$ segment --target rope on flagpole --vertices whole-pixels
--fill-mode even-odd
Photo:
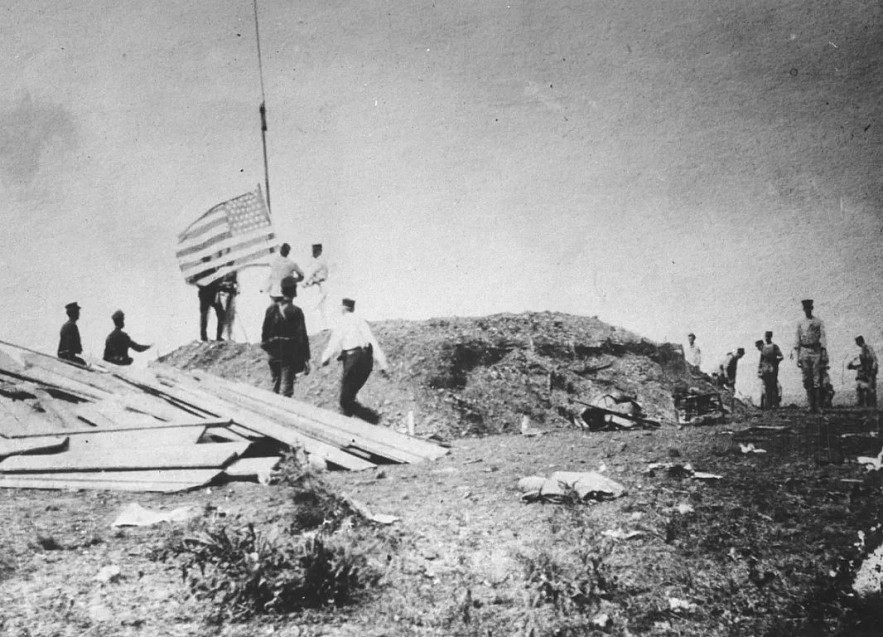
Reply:
[[[253,0],[253,4],[255,23],[257,52],[261,91],[261,103],[259,109],[261,120],[261,129],[265,178],[266,202],[268,211],[272,214],[270,199],[270,192],[268,162],[266,135],[267,130],[266,107],[266,103],[263,72],[258,17],[257,0]]]

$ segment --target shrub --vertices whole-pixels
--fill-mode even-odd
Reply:
[[[603,553],[597,548],[582,543],[574,552],[559,558],[547,550],[542,550],[532,556],[520,556],[525,568],[525,578],[531,591],[531,605],[535,607],[544,604],[550,604],[558,611],[565,614],[587,614],[596,610],[602,599],[606,599],[616,586],[605,561]]]
[[[208,525],[192,535],[174,540],[169,552],[181,558],[182,577],[196,597],[210,602],[209,620],[243,620],[259,614],[282,614],[306,608],[345,604],[355,600],[362,590],[376,581],[377,577],[368,564],[365,554],[356,547],[346,546],[335,538],[321,534],[273,539],[256,531],[251,523],[238,529],[216,524]]]

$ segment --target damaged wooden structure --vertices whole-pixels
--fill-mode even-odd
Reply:
[[[0,488],[91,489],[174,492],[231,480],[266,480],[286,450],[297,450],[332,469],[365,470],[383,463],[415,463],[440,458],[448,451],[439,445],[246,385],[200,372],[185,372],[162,365],[145,370],[93,366],[87,368],[35,352],[15,350],[12,357],[0,348]]]

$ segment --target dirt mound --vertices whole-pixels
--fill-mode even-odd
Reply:
[[[691,377],[678,345],[656,343],[593,318],[546,312],[416,321],[393,320],[374,323],[373,328],[391,363],[389,379],[374,375],[360,394],[360,400],[382,412],[385,425],[403,429],[407,412],[414,412],[417,434],[447,437],[516,431],[524,415],[547,427],[572,426],[573,416],[583,410],[583,404],[602,394],[616,392],[635,398],[649,418],[670,424],[677,422],[673,394],[688,387],[711,388],[706,378]],[[202,369],[229,379],[269,388],[270,379],[264,353],[257,345],[234,343],[193,343],[181,347],[159,360],[182,369]],[[339,371],[336,365],[317,369],[296,383],[295,397],[326,408],[336,409]],[[311,337],[313,361],[317,361],[328,340],[328,331]]]

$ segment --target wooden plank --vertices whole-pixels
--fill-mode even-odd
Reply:
[[[373,455],[397,462],[410,463],[420,463],[428,458],[397,446],[393,446],[372,437],[364,436],[360,425],[342,427],[331,419],[319,420],[278,407],[280,398],[286,402],[296,402],[291,399],[283,398],[270,392],[256,391],[265,393],[274,398],[267,398],[267,403],[239,392],[237,387],[225,391],[228,381],[224,381],[224,388],[212,387],[212,378],[205,385],[210,391],[223,392],[229,400],[272,419],[283,422],[308,435],[344,449],[358,449]],[[326,413],[336,417],[339,415],[314,407],[323,417]],[[345,422],[355,420],[340,416]],[[369,424],[364,427],[374,427]]]
[[[94,447],[116,449],[121,451],[141,448],[150,449],[158,449],[179,446],[183,448],[196,445],[205,430],[205,424],[192,424],[187,426],[131,430],[100,430],[80,432],[76,434],[65,434],[69,441],[68,452],[78,452]],[[34,437],[15,439],[23,443],[47,442],[53,439],[52,437]]]
[[[298,447],[306,452],[331,464],[348,470],[357,471],[374,468],[375,464],[352,455],[334,446],[308,436],[296,430],[253,412],[247,411],[223,398],[196,388],[178,385],[174,387],[164,387],[162,390],[187,403],[199,406],[206,410],[211,410],[214,415],[231,419],[238,425],[263,436],[269,437],[292,447]]]
[[[0,438],[0,458],[27,453],[42,451],[46,452],[55,451],[61,451],[66,448],[69,439],[66,437],[45,437],[45,438],[26,440],[20,440],[4,438]]]
[[[210,426],[223,427],[231,422],[225,419],[203,420],[187,422],[170,422],[156,421],[156,424],[147,426],[127,427],[101,428],[88,426],[75,430],[65,430],[62,435],[69,436],[87,435],[99,433],[138,432],[142,431],[147,432],[169,429],[193,427],[200,427],[204,428]],[[5,437],[16,439],[25,439],[37,437],[44,437],[50,434],[40,433],[29,433],[22,435],[13,435]]]
[[[73,448],[64,453],[38,456],[13,456],[0,461],[0,473],[32,473],[90,471],[107,471],[199,468],[222,468],[245,451],[250,444],[244,443],[218,443],[194,445],[185,447],[176,446],[172,447],[113,448],[103,445]]]
[[[63,401],[56,400],[43,389],[35,389],[34,393],[37,398],[38,404],[49,418],[55,422],[63,429],[75,429],[82,426],[82,422],[73,414],[67,408],[67,404]]]
[[[258,400],[243,395],[233,389],[227,390],[227,384],[240,385],[223,380],[223,387],[214,386],[212,380],[222,380],[210,375],[207,382],[194,380],[172,369],[162,368],[160,373],[165,373],[174,378],[182,385],[190,387],[196,382],[198,390],[217,399],[221,397],[238,408],[257,413],[272,420],[283,423],[305,435],[342,449],[354,451],[360,449],[370,454],[398,462],[415,463],[425,459],[421,456],[343,431],[323,423],[267,405]],[[263,392],[277,399],[281,397],[269,392]],[[282,398],[285,402],[292,399]],[[200,378],[205,374],[199,372]]]
[[[433,443],[409,436],[384,427],[375,426],[295,399],[287,398],[259,388],[221,378],[200,370],[195,370],[190,374],[208,387],[228,395],[232,392],[250,399],[252,403],[270,406],[314,421],[325,427],[331,427],[347,434],[357,440],[371,441],[422,459],[437,459],[447,454],[449,450]]]
[[[37,385],[44,385],[48,388],[61,390],[73,396],[86,400],[99,400],[111,394],[100,390],[93,387],[43,369],[35,368],[29,368],[23,371],[17,372],[4,369],[0,369],[0,373],[10,378],[20,381],[33,383]]]
[[[94,367],[86,368],[74,364],[70,364],[60,359],[31,353],[22,353],[21,358],[25,365],[27,370],[40,369],[67,378],[71,381],[87,385],[97,390],[111,394],[119,394],[127,390],[124,383],[107,372]]]
[[[225,468],[224,472],[227,476],[239,478],[248,477],[255,477],[260,482],[265,484],[269,482],[270,477],[273,471],[282,459],[277,456],[273,457],[239,458]]]
[[[222,475],[222,471],[215,469],[189,469],[185,470],[116,471],[85,473],[16,474],[0,475],[0,488],[19,488],[65,490],[105,490],[139,492],[158,492],[169,493],[183,491],[203,486]]]

